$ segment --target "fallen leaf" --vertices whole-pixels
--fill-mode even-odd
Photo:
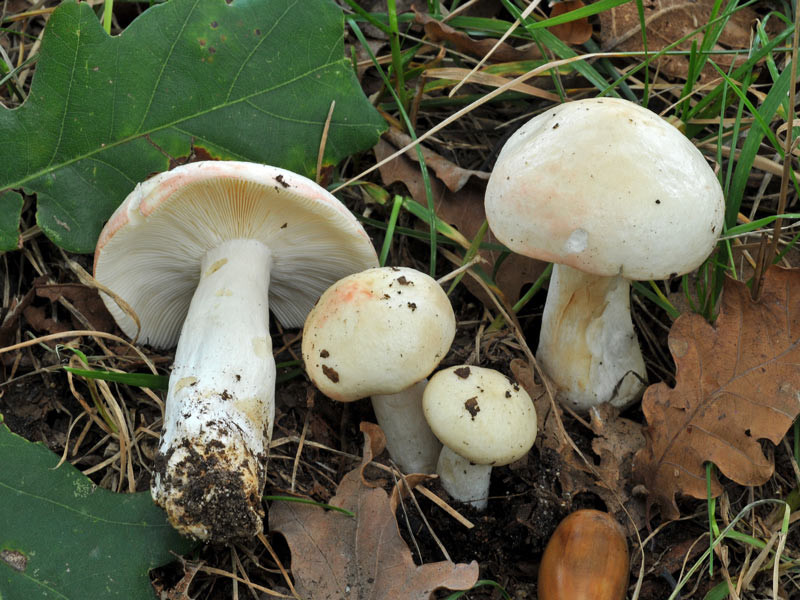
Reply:
[[[97,486],[69,463],[59,466],[59,457],[41,444],[30,442],[10,431],[0,416],[0,524],[0,571],[0,595],[9,599],[46,598],[92,598],[136,600],[151,600],[154,596],[147,570],[171,562],[177,553],[189,552],[196,544],[180,537],[167,521],[164,512],[153,504],[150,493],[118,494]]]
[[[411,495],[411,491],[421,484],[438,479],[438,475],[419,473],[413,473],[404,476],[404,479],[399,480],[397,485],[393,486],[390,498],[390,509],[395,514],[401,503]]]
[[[72,303],[77,310],[91,325],[95,329],[99,331],[113,331],[115,323],[96,290],[79,283],[55,284],[44,283],[35,286],[37,296],[56,302],[62,297]],[[73,322],[74,328],[83,328],[80,323]]]
[[[451,192],[436,178],[431,177],[431,185],[435,209],[439,218],[454,226],[469,240],[473,239],[485,219],[483,200],[485,191],[485,182],[472,178],[457,192]],[[547,264],[512,252],[495,271],[495,262],[500,258],[501,252],[482,250],[478,253],[489,263],[483,267],[487,273],[494,273],[495,283],[507,301],[512,304],[519,299],[526,286],[536,281]],[[418,166],[403,155],[380,167],[381,179],[385,185],[401,181],[415,200],[426,207],[427,201],[422,178]],[[468,276],[461,280],[472,293],[493,310],[494,305],[480,286]],[[395,152],[395,148],[383,139],[372,149],[379,161]],[[483,240],[487,243],[498,243],[489,230]]]
[[[370,479],[366,476],[365,471],[370,465],[373,458],[381,454],[386,449],[386,437],[379,425],[368,422],[360,422],[360,431],[365,435],[365,444],[363,452],[362,463],[360,470],[361,484],[368,488],[377,488],[387,484],[389,480],[377,478]]]
[[[657,503],[663,518],[672,519],[680,516],[674,497],[679,493],[697,498],[706,498],[705,463],[711,461],[727,477],[742,485],[760,485],[768,480],[774,469],[774,463],[764,455],[759,440],[766,439],[778,444],[800,411],[800,270],[773,267],[767,273],[759,302],[753,302],[746,284],[729,279],[725,281],[719,315],[714,327],[698,314],[681,315],[674,323],[669,335],[669,346],[676,364],[676,384],[674,389],[663,383],[652,385],[645,392],[642,408],[649,426],[645,430],[646,446],[635,456],[634,475],[649,491],[648,507]],[[722,487],[717,477],[712,475],[711,492],[715,497],[721,493]]]
[[[690,2],[683,0],[654,0],[644,3],[648,52],[657,52],[708,22],[715,0],[698,0]],[[630,2],[597,14],[600,25],[599,40],[603,51],[644,51],[637,4]],[[750,26],[758,17],[757,13],[749,7],[739,9],[731,15],[716,44],[711,50],[719,50],[749,48],[751,41]],[[665,75],[685,79],[688,71],[689,56],[670,55],[661,57],[653,64]],[[726,72],[731,65],[747,60],[747,54],[716,54],[713,60]],[[695,35],[688,38],[673,49],[678,50],[690,50],[693,43],[700,44],[705,31],[701,30]],[[700,81],[704,82],[719,76],[714,68],[707,64],[701,73]]]
[[[471,170],[462,168],[421,144],[419,144],[426,164],[446,186],[452,192],[460,191],[472,176],[484,180],[488,180],[490,172]],[[401,148],[412,142],[411,137],[392,126],[383,136],[396,147]],[[411,160],[418,163],[416,149],[410,149],[404,154]]]
[[[72,329],[71,325],[47,316],[44,308],[30,305],[23,310],[23,315],[28,324],[38,333],[45,334],[52,334],[63,333]]]
[[[585,17],[548,28],[553,34],[566,43],[576,45],[583,44],[591,38],[593,29],[587,17]],[[580,0],[565,0],[567,1],[557,3],[551,8],[550,17],[555,17],[584,7],[586,5]]]
[[[362,465],[344,476],[329,504],[353,511],[356,517],[307,505],[288,502],[274,504],[269,512],[270,528],[285,536],[292,553],[292,572],[297,590],[301,597],[318,600],[348,598],[379,598],[383,600],[429,600],[436,589],[467,590],[477,583],[479,569],[476,561],[467,564],[456,564],[449,561],[415,565],[410,551],[401,538],[394,515],[391,511],[388,496],[383,489],[367,487],[362,482],[362,471],[372,454],[370,433],[365,432],[365,456]]]
[[[623,507],[627,508],[627,514],[633,521],[633,525],[638,529],[646,525],[646,504],[633,497],[633,487],[632,468],[634,455],[644,446],[643,426],[639,423],[619,416],[619,409],[609,404],[604,404],[590,410],[590,426],[596,437],[592,440],[592,450],[599,458],[599,463],[595,467],[599,475],[590,491],[594,492],[604,500],[609,511],[613,512],[621,523],[629,523],[623,516]]]
[[[434,43],[445,41],[450,43],[457,51],[482,58],[488,54],[496,44],[497,40],[491,39],[475,40],[466,34],[425,14],[415,10],[415,22],[423,26],[427,38]],[[541,54],[536,46],[531,46],[523,50],[518,49],[504,42],[496,47],[489,57],[489,62],[509,62],[541,58]]]
[[[2,315],[3,319],[0,323],[0,348],[14,344],[17,329],[19,325],[19,319],[23,314],[24,310],[30,305],[34,298],[34,291],[31,287],[21,298],[17,297],[12,300],[8,311]],[[9,358],[13,359],[13,355],[9,353],[1,356],[5,359]]]
[[[20,219],[24,203],[23,197],[19,193],[12,191],[0,193],[0,251],[8,251],[18,249],[22,247],[22,239],[19,232]]]

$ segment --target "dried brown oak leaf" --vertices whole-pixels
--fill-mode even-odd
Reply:
[[[427,38],[434,43],[445,41],[450,43],[459,52],[482,58],[491,51],[490,62],[509,62],[525,60],[532,60],[541,58],[541,54],[536,46],[530,46],[525,49],[518,49],[504,42],[495,47],[497,39],[489,39],[475,40],[466,34],[415,9],[415,22],[423,26]]]
[[[477,562],[458,564],[447,561],[416,565],[409,550],[400,535],[387,493],[383,489],[368,487],[362,480],[362,471],[372,454],[369,435],[365,432],[365,464],[344,476],[329,504],[353,511],[355,517],[317,507],[288,502],[276,503],[270,510],[270,527],[285,537],[292,553],[292,572],[297,590],[301,597],[317,600],[336,599],[429,600],[436,589],[466,590],[474,586],[477,581],[479,570]]]
[[[643,3],[649,53],[659,51],[707,23],[716,0],[653,0]],[[597,14],[600,26],[599,40],[603,50],[628,51],[643,51],[643,45],[637,3],[631,2]],[[751,7],[744,7],[734,12],[726,24],[712,50],[740,49],[749,47],[751,37],[750,28],[759,16]],[[655,64],[661,72],[671,77],[686,78],[689,65],[689,56],[669,55],[658,58]],[[712,58],[726,72],[734,61],[738,64],[746,60],[747,54],[717,54]],[[695,35],[686,39],[674,49],[679,50],[689,50],[695,42],[699,46],[705,32],[701,28]],[[701,73],[700,80],[705,82],[720,77],[714,68],[707,64]]]
[[[649,507],[657,503],[664,518],[671,519],[680,516],[674,496],[683,494],[698,498],[706,498],[705,463],[711,461],[727,477],[742,485],[761,485],[772,475],[775,466],[763,453],[758,440],[767,439],[777,445],[800,411],[800,270],[773,268],[768,271],[759,302],[753,302],[745,284],[731,280],[725,281],[719,315],[714,327],[697,314],[683,315],[676,320],[669,335],[669,348],[675,360],[677,371],[675,388],[660,382],[647,388],[642,405],[648,425],[645,430],[646,446],[635,457],[634,476],[647,487]],[[721,483],[715,476],[711,482],[711,491],[715,496],[721,493]]]
[[[577,45],[585,43],[591,38],[593,30],[592,26],[589,22],[588,16],[558,25],[549,28],[551,32],[564,42]],[[550,17],[552,18],[584,7],[586,5],[580,0],[566,0],[553,5],[550,12]]]

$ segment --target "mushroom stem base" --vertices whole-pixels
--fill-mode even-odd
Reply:
[[[172,524],[183,534],[204,540],[218,542],[249,538],[261,531],[263,514],[261,496],[265,482],[266,463],[274,418],[275,363],[272,354],[269,330],[268,296],[272,256],[269,248],[257,241],[236,239],[224,242],[206,253],[198,283],[184,323],[169,384],[162,435],[151,488],[153,499],[165,509]]]
[[[586,412],[593,406],[606,402],[624,408],[639,399],[646,383],[646,370],[630,314],[630,282],[621,276],[607,277],[588,274],[564,265],[555,264],[543,313],[539,344],[536,356],[545,371],[554,381],[560,390],[559,399],[577,412]]]
[[[484,511],[487,506],[492,466],[474,464],[444,446],[438,459],[436,471],[444,488],[453,499],[463,503],[469,504],[478,511]]]

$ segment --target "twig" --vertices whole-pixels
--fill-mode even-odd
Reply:
[[[331,121],[336,102],[332,99],[330,106],[324,125],[321,137],[317,160],[316,167],[316,174],[315,179],[318,184],[321,182],[321,175],[323,158],[328,136]]]

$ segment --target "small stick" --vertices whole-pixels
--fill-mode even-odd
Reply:
[[[528,17],[539,4],[541,0],[535,0],[526,7],[520,15],[520,18],[516,19],[501,37],[473,68],[449,93],[447,97],[452,97],[457,91],[488,59],[491,55],[510,35],[521,23],[525,19]]]
[[[437,280],[437,283],[441,285],[442,284],[456,277],[456,276],[472,267],[474,264],[487,261],[479,255],[476,254],[473,258],[466,263],[454,270]]]
[[[321,176],[323,157],[328,135],[330,123],[335,106],[335,100],[332,100],[324,125],[321,137],[317,160],[315,180],[319,185],[321,182]]]
[[[275,562],[284,578],[288,586],[294,597],[298,600],[302,600],[295,588],[286,570],[283,566],[275,552],[263,533],[259,533],[257,537],[266,548]]]
[[[419,491],[424,496],[430,500],[440,508],[461,524],[468,529],[474,528],[474,524],[462,515],[437,495],[422,485],[417,485],[415,489]]]
[[[309,425],[309,417],[313,403],[313,388],[309,388],[307,394],[307,403],[309,406],[305,416],[303,428],[299,440],[294,462],[292,472],[290,487],[291,493],[295,493],[296,479],[297,472],[300,461],[300,457],[302,453]]]

